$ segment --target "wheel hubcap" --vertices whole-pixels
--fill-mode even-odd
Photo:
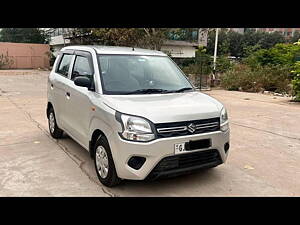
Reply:
[[[49,122],[50,132],[53,133],[55,129],[55,123],[54,114],[51,112],[49,116]]]
[[[105,148],[102,146],[98,146],[96,150],[96,163],[97,169],[99,173],[99,174],[102,178],[106,178],[108,174],[109,165],[108,162],[108,157]]]

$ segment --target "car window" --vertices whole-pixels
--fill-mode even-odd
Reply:
[[[158,83],[164,84],[168,84],[175,87],[178,86],[180,86],[182,82],[182,79],[178,79],[178,72],[176,66],[175,68],[169,60],[159,60],[159,58],[154,58],[157,60],[149,60],[149,62],[146,67],[149,71],[150,71],[152,80]],[[156,62],[160,61],[159,62],[159,63]],[[163,77],[162,75],[163,73]]]
[[[182,72],[178,68],[175,63],[171,61],[168,57],[154,56],[121,55],[98,55],[100,63],[102,86],[104,94],[126,94],[137,90],[150,89],[162,89],[168,91],[178,90],[184,88],[193,88]]]
[[[81,76],[85,76],[91,79],[93,75],[92,73],[92,69],[90,64],[88,58],[83,56],[76,56],[75,62],[74,65],[71,79],[74,80],[76,77]]]
[[[66,77],[68,77],[68,73],[70,65],[73,55],[67,54],[63,54],[62,59],[61,61],[58,69],[57,72],[58,73]]]

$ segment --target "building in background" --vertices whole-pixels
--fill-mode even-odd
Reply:
[[[175,32],[170,32],[168,36],[168,40],[166,41],[165,42],[161,48],[161,52],[162,51],[169,53],[173,58],[191,58],[195,57],[195,53],[199,46],[207,46],[207,42],[208,30],[209,29],[199,28],[190,29],[192,28],[188,29],[180,29],[181,33],[179,34]]]
[[[232,31],[243,34],[245,32],[245,28],[228,28],[229,31]]]
[[[198,47],[202,45],[203,46],[207,46],[207,38],[208,30],[203,28],[196,28],[192,29],[188,29],[187,32],[183,32],[183,35],[175,35],[171,33],[170,34],[167,41],[164,44],[160,50],[169,53],[171,57],[178,58],[190,58],[195,57],[195,53]],[[75,35],[74,30],[76,28],[43,28],[50,36],[50,43],[49,43],[52,48],[54,55],[56,56],[59,50],[64,47],[71,44],[70,39]]]
[[[257,31],[272,33],[273,32],[278,32],[282,33],[285,37],[293,37],[295,33],[296,32],[300,32],[300,28],[253,28]]]
[[[50,37],[49,45],[51,46],[53,53],[56,56],[60,49],[70,44],[70,40],[65,38],[66,36],[67,35],[72,34],[74,30],[74,28],[43,28],[48,34]]]
[[[296,32],[300,32],[300,28],[228,28],[229,31],[234,31],[242,34],[248,30],[253,30],[257,32],[265,32],[270,33],[275,32],[279,32],[284,36],[288,38],[289,37],[293,37],[295,33]]]

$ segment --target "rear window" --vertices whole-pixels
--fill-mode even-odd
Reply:
[[[63,54],[62,58],[59,65],[59,66],[57,70],[57,74],[58,73],[66,77],[68,76],[68,73],[70,65],[73,55],[67,54]]]

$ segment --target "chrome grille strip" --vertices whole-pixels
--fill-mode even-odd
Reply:
[[[161,128],[157,129],[158,133],[168,133],[172,132],[183,131],[187,130],[187,126],[182,126],[180,127],[175,127],[165,128]],[[218,122],[212,122],[214,123],[210,123],[204,124],[196,125],[196,130],[198,130],[206,128],[211,128],[216,127],[218,126]]]
[[[206,126],[196,127],[196,130],[199,130],[205,128],[217,127],[219,125],[209,125],[211,126]]]
[[[196,127],[196,130],[200,130],[206,128],[218,127],[218,125],[213,125],[209,126],[201,127]]]
[[[218,122],[212,122],[212,123],[198,124],[199,125],[195,124],[195,125],[197,128],[200,127],[211,125],[217,126],[218,124]]]
[[[161,128],[157,129],[158,133],[174,132],[179,131],[183,131],[187,130],[187,127],[186,126],[183,126],[179,127],[175,127],[165,128]]]

